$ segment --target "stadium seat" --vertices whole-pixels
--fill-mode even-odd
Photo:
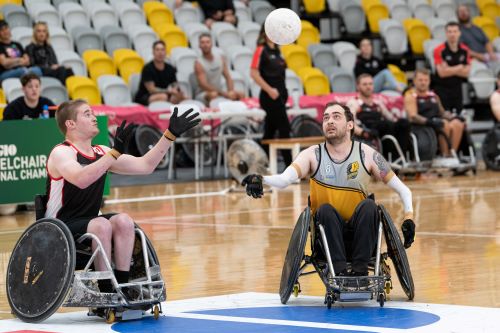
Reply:
[[[233,2],[235,9],[235,13],[238,19],[238,24],[242,22],[252,22],[252,13],[250,8],[246,5],[240,1],[235,0]]]
[[[76,46],[77,51],[81,56],[87,50],[92,49],[99,50],[103,50],[103,44],[102,40],[100,36],[96,31],[89,27],[85,26],[74,27],[71,31],[72,37],[74,42]]]
[[[130,77],[132,74],[141,73],[142,69],[144,65],[144,61],[138,53],[133,50],[129,49],[116,49],[113,54],[113,58],[115,66],[117,67],[121,77],[126,81],[124,82],[129,82]]]
[[[198,54],[193,49],[186,47],[176,47],[171,51],[170,58],[173,64],[176,68],[178,72],[191,73],[194,69],[194,63],[198,57]]]
[[[146,25],[146,19],[142,10],[136,3],[129,1],[117,1],[112,4],[118,14],[122,28],[123,27],[129,26],[137,24],[141,24]]]
[[[132,100],[134,99],[139,89],[141,77],[141,74],[136,73],[130,75],[128,84],[131,95]]]
[[[388,5],[391,18],[400,21],[398,22],[402,22],[404,19],[411,18],[413,14],[411,9],[405,1],[401,0],[399,1],[393,1]]]
[[[317,14],[323,12],[326,8],[326,1],[324,0],[303,0],[304,10],[305,8],[306,13],[311,14]]]
[[[248,5],[251,9],[252,15],[256,23],[260,25],[264,23],[265,19],[269,13],[275,9],[273,5],[266,1],[260,0],[251,0]]]
[[[103,51],[99,50],[87,50],[83,53],[82,57],[87,66],[90,78],[97,82],[99,76],[107,74],[116,75],[116,67],[113,61],[108,54]]]
[[[14,100],[19,97],[24,96],[21,83],[19,78],[10,78],[3,80],[1,84],[6,100],[8,103]]]
[[[328,79],[324,73],[320,70],[316,68],[312,67],[303,67],[298,70],[298,75],[301,79],[303,83],[306,95],[315,96],[326,95],[330,93],[330,87]]]
[[[29,44],[31,43],[33,30],[34,29],[22,26],[19,26],[12,29],[11,28],[11,32],[12,40],[19,42],[24,48]]]
[[[68,3],[72,2],[78,4],[79,2],[79,0],[52,0],[52,2],[55,8],[58,9],[59,9],[59,6],[63,3]]]
[[[429,29],[424,22],[418,19],[407,19],[403,21],[403,25],[409,38],[410,47],[413,53],[420,55],[424,53],[423,44],[424,41],[431,38],[431,34]]]
[[[112,55],[115,50],[120,49],[130,49],[132,46],[130,39],[127,33],[117,26],[107,25],[102,27],[100,31],[101,37],[103,39],[105,48],[108,54]]]
[[[203,18],[198,9],[187,3],[185,3],[179,8],[175,9],[174,14],[175,21],[178,26],[183,27],[184,27],[185,24],[193,22],[202,22]]]
[[[231,77],[233,81],[234,89],[236,91],[243,92],[247,97],[249,94],[249,88],[247,82],[246,77],[244,76],[239,72],[232,70],[229,71]]]
[[[233,25],[229,23],[225,22],[216,22],[212,24],[212,33],[215,38],[216,43],[218,47],[223,49],[226,53],[229,48],[230,48],[236,45],[243,45],[241,36]]]
[[[401,55],[407,52],[408,48],[408,41],[406,32],[401,22],[395,19],[384,19],[379,22],[380,29],[380,33],[386,45],[388,54],[393,55]]]
[[[187,73],[178,71],[176,76],[179,87],[185,96],[189,99],[193,98],[193,88],[190,82],[189,77],[193,72]]]
[[[329,12],[339,12],[340,10],[340,4],[342,0],[327,0],[329,10],[331,11]]]
[[[17,5],[22,6],[22,0],[0,0],[0,6],[2,6],[8,4],[13,4]]]
[[[493,20],[500,15],[500,8],[496,1],[494,0],[477,0],[476,2],[480,12],[482,16],[488,17],[489,18]]]
[[[500,52],[500,37],[496,37],[492,42],[492,44],[494,48],[497,52]]]
[[[247,21],[239,21],[238,24],[237,29],[242,37],[244,45],[252,50],[254,50],[256,47],[257,40],[260,32],[261,27],[256,23],[255,22]]]
[[[495,79],[493,71],[485,64],[476,60],[472,60],[471,67],[468,80],[472,84],[476,97],[482,99],[488,99],[495,90]]]
[[[408,85],[408,80],[405,73],[397,66],[393,64],[388,64],[387,67],[391,72],[397,81],[406,85]]]
[[[188,47],[188,41],[186,36],[182,29],[176,25],[172,24],[167,24],[162,26],[160,30],[157,31],[161,40],[162,40],[166,43],[167,55],[169,55],[172,49],[176,47]]]
[[[329,73],[330,72],[328,76],[332,92],[341,93],[345,93],[354,92],[356,89],[355,78],[352,70],[347,69],[339,67],[329,69]]]
[[[261,89],[259,85],[252,79],[250,79],[250,93],[251,97],[259,98],[260,93]]]
[[[445,27],[447,23],[443,18],[438,17],[434,17],[427,20],[427,24],[431,32],[432,38],[444,42],[446,39]]]
[[[158,35],[149,26],[140,24],[138,25],[133,25],[127,28],[128,33],[132,40],[134,48],[141,56],[146,62],[150,61],[153,57],[152,51],[152,47],[153,43],[159,39]]]
[[[472,19],[473,24],[477,25],[478,26],[482,29],[489,39],[491,41],[492,41],[497,37],[499,36],[499,30],[496,25],[494,21],[491,18],[483,16],[477,16]]]
[[[43,4],[50,5],[52,1],[48,0],[24,0],[24,6],[29,14],[32,15],[33,15],[33,7],[39,5],[39,4]]]
[[[143,5],[144,12],[146,16],[148,22],[151,27],[158,33],[158,29],[166,24],[174,24],[174,20],[173,15],[171,11],[164,3],[152,1],[146,1]]]
[[[198,50],[199,36],[203,33],[210,33],[210,31],[207,26],[201,23],[197,22],[193,22],[185,25],[183,28],[189,41],[189,43],[192,49],[197,50]]]
[[[50,38],[50,42],[54,49],[69,50],[73,50],[74,48],[73,42],[69,35],[67,33],[63,28],[55,26],[51,26],[50,28],[49,26]]]
[[[105,3],[97,2],[93,2],[91,6],[89,7],[88,12],[91,18],[92,24],[95,30],[99,33],[104,26],[114,26],[118,27],[118,18],[113,8],[109,5]]]
[[[304,93],[304,89],[303,84],[300,77],[293,71],[287,68],[286,71],[286,86],[289,96],[294,96],[297,92],[301,97]]]
[[[29,15],[26,11],[23,6],[16,5],[12,4],[2,5],[1,10],[3,17],[8,23],[10,28],[13,28],[22,26],[27,27],[31,27],[31,19]]]
[[[435,15],[434,10],[431,5],[427,2],[413,1],[409,2],[409,3],[412,8],[414,18],[422,20],[424,22],[428,19],[434,17]]]
[[[357,49],[355,45],[349,42],[340,41],[332,44],[332,48],[335,56],[341,67],[348,69],[354,69],[355,64],[357,55]]]
[[[438,45],[442,44],[442,41],[434,39],[427,39],[429,40],[425,40],[423,44],[424,52],[425,57],[429,63],[430,66],[433,73],[435,72],[434,55],[434,50]]]
[[[3,114],[6,104],[7,104],[3,90],[4,89],[0,89],[0,121],[4,120],[3,119]]]
[[[90,20],[86,12],[79,4],[70,2],[65,2],[60,4],[58,8],[60,16],[63,20],[64,26],[67,32],[72,36],[73,31],[72,31],[74,27],[85,26],[90,27]]]
[[[340,1],[340,14],[343,19],[344,24],[347,32],[353,34],[360,34],[365,30],[366,26],[366,18],[365,13],[361,5],[361,0],[353,0],[349,1]]]
[[[35,22],[46,22],[48,26],[57,26],[62,27],[62,21],[56,8],[49,3],[45,3],[39,2],[41,3],[34,3],[31,7],[30,14]]]
[[[68,93],[66,87],[57,79],[51,77],[47,77],[43,76],[45,77],[41,77],[41,95],[49,99],[54,102],[54,104],[58,105],[64,102],[69,100]]]
[[[435,12],[440,19],[442,19],[447,22],[452,21],[459,21],[457,20],[456,11],[456,6],[454,1],[452,0],[433,0],[431,4]]]
[[[87,77],[81,76],[72,76],[66,79],[66,84],[70,99],[76,99],[81,98],[87,100],[90,105],[98,105],[102,103],[100,94],[96,82]]]
[[[238,72],[245,77],[249,77],[250,68],[253,57],[253,52],[250,48],[240,45],[236,45],[231,48],[229,48],[227,53],[228,55],[228,59],[231,64],[233,69]]]
[[[131,93],[128,86],[122,78],[118,76],[114,75],[103,75],[98,78],[98,86],[105,105],[114,106],[124,106],[132,104]]]
[[[320,43],[320,33],[318,29],[307,21],[302,20],[302,28],[301,33],[298,38],[296,42],[297,44],[302,46],[307,49],[307,47],[311,44],[315,44]]]
[[[312,63],[310,57],[305,48],[299,45],[293,44],[285,45],[281,46],[281,51],[288,67],[294,71],[298,74],[298,70],[303,67],[311,67]]]
[[[314,67],[318,68],[324,72],[324,69],[328,67],[337,65],[337,60],[333,52],[332,44],[310,44],[308,47],[308,51],[311,57]]]
[[[71,67],[75,75],[82,76],[87,76],[87,68],[83,60],[76,52],[68,50],[61,50],[55,49],[56,54],[59,64],[64,66]]]
[[[379,33],[380,29],[379,28],[379,20],[389,18],[389,11],[387,7],[382,3],[378,0],[362,0],[362,6],[365,12],[370,30],[373,33]]]

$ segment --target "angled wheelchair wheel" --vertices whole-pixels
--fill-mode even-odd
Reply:
[[[418,125],[412,125],[411,131],[415,136],[417,140],[418,153],[421,161],[430,161],[434,159],[437,154],[438,144],[438,140],[435,131],[431,127]]]
[[[26,322],[39,322],[51,316],[61,305],[66,297],[72,283],[75,266],[75,245],[70,231],[62,221],[56,219],[44,218],[36,222],[25,230],[13,249],[9,262],[7,272],[7,297],[13,313],[20,319]]]
[[[311,211],[308,206],[301,214],[296,224],[291,237],[285,259],[284,265],[282,271],[279,293],[282,304],[286,304],[293,290],[294,284],[297,282],[300,266],[303,259],[308,234],[308,230],[311,216]]]
[[[322,136],[323,134],[322,128],[320,124],[314,119],[309,116],[305,115],[301,115],[296,117],[292,120],[290,125],[291,129],[291,133],[293,137],[303,137],[318,136]]]
[[[132,263],[130,270],[130,280],[132,280],[146,275],[146,272],[144,270],[144,260],[141,241],[139,236],[136,235],[132,257]],[[148,253],[149,261],[150,265],[159,265],[158,257],[154,248],[153,247],[151,242],[145,233],[144,233],[146,241],[146,245]],[[135,227],[142,230],[136,223]]]
[[[497,125],[490,130],[486,135],[482,144],[482,156],[487,168],[496,171],[500,171],[500,125]]]
[[[152,149],[157,142],[161,139],[162,133],[157,129],[151,126],[147,125],[140,125],[135,127],[134,131],[134,135],[129,144],[126,152],[134,156],[144,156],[148,151]],[[162,169],[167,167],[169,160],[169,156],[167,153],[162,159],[158,165],[156,169]]]
[[[380,212],[383,225],[384,235],[387,243],[388,253],[393,263],[401,285],[409,300],[413,300],[415,291],[414,284],[406,252],[398,232],[390,216],[383,205],[379,205]]]

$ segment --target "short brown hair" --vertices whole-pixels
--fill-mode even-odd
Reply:
[[[420,68],[417,68],[414,73],[414,77],[416,77],[418,73],[428,76],[430,76],[430,70],[424,67]]]
[[[157,45],[164,45],[162,46],[166,48],[166,45],[164,41],[162,40],[158,40],[154,42],[152,46],[153,51]]]
[[[371,74],[365,73],[363,73],[359,75],[356,80],[356,82],[358,85],[363,78],[368,78],[368,77],[373,79],[373,76]]]
[[[354,116],[349,107],[345,104],[340,103],[336,102],[328,102],[325,107],[325,110],[330,107],[336,106],[337,105],[341,107],[344,111],[344,114],[346,118],[347,122],[352,121],[354,122]],[[351,128],[351,139],[354,135],[354,126],[352,130]]]
[[[77,114],[76,109],[84,104],[88,104],[87,100],[81,99],[77,99],[61,103],[56,111],[55,116],[58,126],[61,132],[66,136],[67,128],[65,122],[68,120],[76,120]]]
[[[28,72],[20,78],[21,85],[24,87],[31,81],[34,80],[38,80],[40,83],[41,81],[41,80],[39,76],[31,72]]]

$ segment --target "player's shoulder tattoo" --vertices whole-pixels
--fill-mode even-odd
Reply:
[[[319,163],[320,159],[320,150],[318,146],[317,145],[314,149],[314,152],[316,157],[316,161],[318,161]]]
[[[390,165],[380,153],[376,151],[374,151],[373,156],[373,160],[377,166],[379,170],[379,174],[381,179],[383,179],[390,173],[391,169]]]

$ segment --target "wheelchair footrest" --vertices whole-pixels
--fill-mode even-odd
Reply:
[[[343,292],[339,293],[339,301],[346,302],[350,302],[350,301],[354,302],[359,301],[364,301],[372,299],[372,293],[369,291],[364,291],[362,292]]]

